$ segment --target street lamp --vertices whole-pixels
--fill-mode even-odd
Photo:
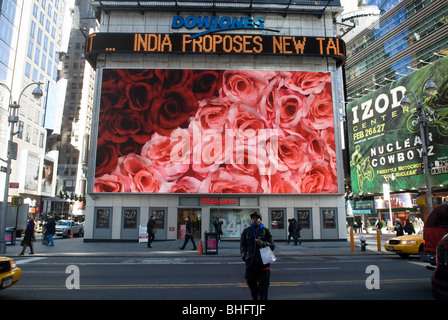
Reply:
[[[38,85],[32,92],[32,94],[35,98],[39,98],[43,96],[43,90],[39,87],[43,84],[40,82],[33,82],[24,87],[24,88],[21,92],[17,101],[12,102],[12,93],[10,88],[1,82],[0,85],[8,90],[10,95],[9,102],[9,112],[8,121],[10,125],[10,134],[8,142],[7,159],[0,159],[7,163],[6,170],[6,174],[5,181],[3,202],[1,214],[0,225],[0,254],[5,254],[6,252],[5,232],[8,203],[9,184],[11,169],[11,162],[15,145],[13,141],[13,137],[18,132],[14,132],[15,125],[18,121],[19,117],[20,100],[25,90],[29,87],[33,85]]]
[[[418,101],[417,97],[414,92],[410,91],[406,91],[405,95],[401,101],[401,106],[404,108],[409,108],[411,103],[409,98],[405,97],[408,93],[412,94],[416,102],[416,106],[418,117],[418,122],[420,126],[420,135],[422,142],[422,151],[424,171],[425,177],[427,205],[428,211],[428,217],[432,211],[432,202],[431,191],[430,178],[428,166],[427,141],[428,135],[427,128],[427,124],[424,113],[423,107],[423,103]],[[431,79],[430,75],[423,84],[420,97],[423,98],[423,89],[427,93],[431,95],[436,91],[436,85]]]

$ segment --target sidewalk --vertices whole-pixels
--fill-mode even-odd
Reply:
[[[36,240],[34,243],[34,248],[35,254],[30,256],[43,257],[90,257],[134,257],[157,258],[174,258],[211,257],[229,257],[240,258],[239,241],[224,241],[219,242],[217,254],[199,254],[197,250],[191,250],[192,246],[190,242],[183,251],[178,248],[183,244],[183,240],[168,240],[154,241],[151,248],[147,248],[147,243],[127,242],[84,242],[84,238],[70,238],[64,239],[55,237],[55,246],[48,247],[41,244],[41,235],[36,233]],[[286,241],[276,240],[276,247],[274,252],[277,257],[322,256],[336,256],[394,254],[385,251],[384,246],[385,242],[390,238],[395,236],[392,234],[385,234],[381,236],[381,252],[377,251],[377,244],[376,233],[370,234],[365,234],[354,233],[355,252],[351,252],[350,234],[347,235],[347,241],[303,241],[301,246],[293,246],[292,242],[288,245]],[[6,256],[17,257],[22,249],[20,243],[22,239],[18,238],[15,245],[7,245],[6,250]],[[361,251],[360,244],[360,236],[364,236],[368,244],[365,251]],[[30,257],[29,252],[31,252],[27,247],[24,257]],[[195,239],[196,246],[199,248],[199,239]],[[204,243],[202,243],[204,249]]]

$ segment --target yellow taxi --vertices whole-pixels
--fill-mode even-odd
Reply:
[[[406,235],[392,238],[388,240],[384,247],[388,251],[394,252],[400,256],[405,258],[411,255],[418,255],[423,249],[423,232],[422,229],[419,233],[410,235]]]
[[[14,260],[11,258],[0,256],[0,290],[3,289],[10,287],[18,281],[19,281],[22,272],[20,268],[18,268]]]

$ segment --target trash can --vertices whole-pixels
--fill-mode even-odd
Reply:
[[[16,232],[15,228],[7,228],[5,231],[5,241],[6,245],[15,245],[16,239]]]
[[[207,254],[217,254],[218,252],[218,237],[217,233],[205,233],[205,246],[204,253]]]

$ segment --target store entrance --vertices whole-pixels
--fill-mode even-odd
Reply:
[[[181,208],[183,209],[178,209],[177,226],[178,224],[178,239],[184,239],[186,231],[185,228],[185,220],[187,216],[189,216],[194,227],[194,238],[200,238],[201,232],[201,220],[202,216],[201,209],[189,208]]]

